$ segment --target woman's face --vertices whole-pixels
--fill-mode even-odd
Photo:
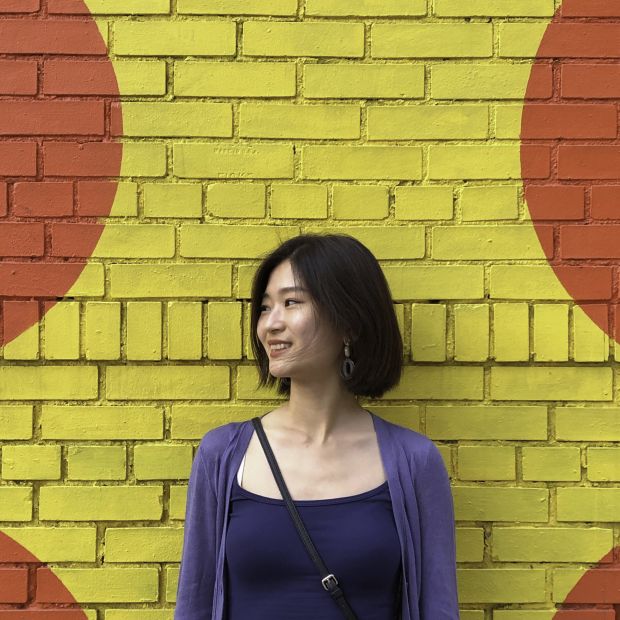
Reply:
[[[319,379],[338,371],[343,349],[343,337],[336,332],[327,320],[316,321],[319,317],[315,316],[313,300],[300,282],[296,286],[290,261],[286,260],[278,265],[271,273],[262,302],[261,311],[257,326],[257,335],[268,355],[270,374],[276,377],[289,377],[293,380]]]

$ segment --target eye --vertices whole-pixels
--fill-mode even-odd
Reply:
[[[264,305],[261,305],[259,308],[259,313],[261,313],[265,311],[268,307]]]
[[[298,300],[294,299],[287,299],[285,302],[286,305],[288,302],[292,302],[298,304],[296,303],[301,303]]]

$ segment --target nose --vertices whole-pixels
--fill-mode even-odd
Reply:
[[[276,303],[273,306],[267,314],[265,324],[266,329],[270,332],[275,331],[280,331],[284,327],[283,314],[283,310],[280,305]]]

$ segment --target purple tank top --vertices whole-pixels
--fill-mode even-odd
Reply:
[[[321,585],[318,572],[300,539],[283,500],[257,495],[242,488],[234,478],[226,543],[226,620],[343,620],[342,612]],[[335,574],[352,608],[360,620],[394,620],[397,608],[397,591],[401,575],[401,554],[387,481],[377,488],[355,495],[331,499],[295,501],[308,532],[330,571]]]

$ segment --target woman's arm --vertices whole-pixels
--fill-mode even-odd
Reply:
[[[177,596],[174,620],[211,620],[216,568],[216,517],[217,499],[199,447],[193,462],[188,486],[184,535],[184,541],[177,592]]]
[[[417,474],[415,483],[420,517],[421,539],[421,552],[422,564],[421,569],[420,616],[421,620],[458,620],[459,616],[457,591],[454,510],[449,478],[441,454],[434,444],[430,443],[425,464]]]

